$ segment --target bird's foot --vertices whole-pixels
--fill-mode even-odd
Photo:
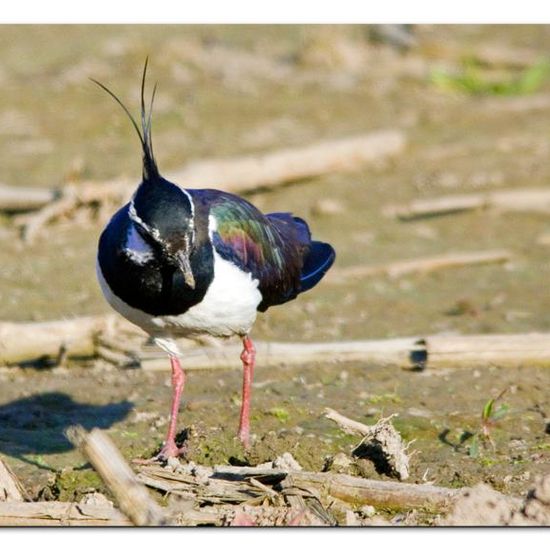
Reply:
[[[238,432],[237,436],[239,439],[245,450],[249,450],[250,448],[250,434],[249,429],[244,429],[241,427]]]
[[[178,458],[185,455],[187,451],[187,447],[184,443],[181,448],[176,445],[175,441],[171,440],[171,441],[166,442],[158,454],[153,457],[149,459],[135,459],[131,462],[138,464],[144,465],[151,464],[166,463],[171,458]]]

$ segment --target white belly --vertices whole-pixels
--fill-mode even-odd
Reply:
[[[249,332],[256,318],[258,306],[262,298],[258,288],[258,280],[252,278],[251,274],[242,272],[232,263],[221,258],[214,249],[214,278],[202,301],[181,315],[170,316],[153,316],[132,307],[125,303],[113,293],[105,280],[98,263],[96,267],[98,279],[105,297],[112,307],[127,319],[155,337],[174,337],[207,334],[218,336],[244,335]]]

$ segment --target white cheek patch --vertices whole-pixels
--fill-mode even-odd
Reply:
[[[142,265],[154,259],[154,251],[144,240],[132,224],[129,229],[126,238],[124,250],[127,256],[135,263]]]

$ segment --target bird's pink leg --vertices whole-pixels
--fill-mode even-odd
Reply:
[[[185,448],[178,448],[175,442],[178,412],[182,393],[184,388],[185,380],[185,373],[181,367],[179,360],[176,356],[170,355],[171,368],[172,372],[171,381],[173,390],[169,425],[166,439],[162,448],[158,454],[151,459],[134,459],[133,462],[139,464],[149,464],[161,460],[165,460],[171,457],[177,457],[185,453]]]
[[[251,387],[255,363],[255,357],[256,351],[252,341],[247,335],[243,339],[243,350],[240,357],[243,364],[242,402],[241,406],[238,436],[245,448],[249,448],[250,424],[250,405]]]
[[[184,388],[185,380],[185,374],[181,366],[178,358],[170,354],[170,358],[172,374],[171,378],[173,394],[172,395],[172,400],[169,425],[165,443],[159,454],[160,457],[177,457],[184,451],[176,446],[175,440],[177,425],[177,419],[181,397]]]
[[[185,374],[181,366],[178,358],[174,355],[170,355],[171,368],[172,372],[171,380],[172,384],[172,400],[169,425],[166,439],[164,445],[156,458],[159,459],[165,459],[171,457],[176,457],[184,453],[184,449],[178,448],[175,441],[177,424],[177,419],[181,397],[184,388],[185,380]]]

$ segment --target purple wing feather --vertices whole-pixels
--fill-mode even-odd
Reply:
[[[318,243],[311,241],[311,235],[307,223],[303,220],[288,213],[273,213],[265,215],[249,202],[232,194],[211,190],[192,191],[193,197],[200,193],[203,204],[209,204],[209,214],[216,219],[216,229],[211,237],[214,248],[221,257],[230,261],[259,281],[259,288],[263,299],[258,309],[262,311],[273,305],[281,304],[295,298],[299,293],[308,289],[318,282],[332,263],[334,256],[331,246],[332,258],[322,258],[326,265],[317,277],[309,277],[307,284],[303,278],[317,265],[311,260],[318,255],[310,254]],[[308,273],[302,272],[305,266]]]

